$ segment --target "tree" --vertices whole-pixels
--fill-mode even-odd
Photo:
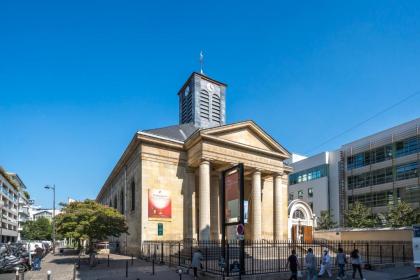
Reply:
[[[387,217],[387,224],[392,227],[397,227],[410,226],[417,223],[417,222],[419,218],[419,214],[417,209],[413,209],[409,204],[403,201],[398,203],[394,206],[389,207],[389,209]]]
[[[358,228],[364,228],[373,227],[381,223],[377,216],[373,215],[370,209],[369,209],[357,200],[349,210],[345,212],[346,225],[347,227]]]
[[[321,215],[318,220],[318,229],[325,230],[333,228],[337,225],[336,224],[333,220],[333,215],[331,215],[329,211],[321,211]]]
[[[27,199],[29,200],[30,199],[30,195],[28,191],[24,190],[26,191],[23,191],[23,194],[26,198]]]
[[[41,217],[34,221],[28,221],[24,223],[23,224],[22,235],[22,239],[29,240],[51,240],[52,232],[52,226],[50,220],[44,217]]]
[[[126,222],[125,217],[115,209],[98,203],[92,200],[86,200],[82,202],[73,202],[68,204],[62,209],[62,213],[56,216],[56,224],[57,232],[66,238],[72,238],[76,240],[80,246],[82,240],[87,240],[89,245],[89,249],[93,249],[93,242],[105,240],[110,236],[118,237],[123,233],[127,233],[128,228]]]

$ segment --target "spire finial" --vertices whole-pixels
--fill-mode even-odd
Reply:
[[[204,55],[202,49],[200,52],[200,73],[203,74],[204,74],[203,69],[204,59]]]

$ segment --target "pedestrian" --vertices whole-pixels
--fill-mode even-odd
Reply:
[[[352,279],[355,279],[356,273],[357,269],[358,270],[360,278],[364,280],[366,279],[363,277],[362,270],[361,266],[363,262],[358,250],[356,249],[354,249],[351,254],[350,256],[353,270]]]
[[[343,251],[342,247],[338,248],[338,252],[336,256],[336,264],[338,265],[339,269],[338,275],[337,279],[344,279],[345,277],[345,266],[347,262],[346,255]]]
[[[294,279],[297,280],[298,268],[299,264],[298,259],[296,255],[296,250],[293,249],[290,256],[288,258],[287,262],[286,267],[289,266],[291,273],[291,275],[290,280]]]
[[[310,247],[307,251],[307,255],[305,257],[305,262],[306,270],[307,280],[310,280],[317,279],[316,264],[316,258],[313,253],[313,249],[311,248]]]
[[[33,263],[33,270],[37,270],[35,271],[41,270],[41,260],[43,256],[43,252],[44,250],[37,244],[36,243],[34,252],[35,252]]]
[[[198,249],[193,255],[191,266],[193,268],[194,274],[194,279],[198,279],[198,268],[201,268],[201,262],[203,258],[202,253],[200,249]]]
[[[331,258],[330,258],[328,249],[325,249],[321,260],[321,267],[318,276],[321,277],[327,272],[327,273],[330,278],[332,277],[331,266]]]

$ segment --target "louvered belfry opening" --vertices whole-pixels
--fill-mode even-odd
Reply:
[[[209,120],[210,118],[210,98],[208,92],[205,90],[201,90],[200,93],[200,117]]]
[[[217,94],[213,94],[212,99],[212,121],[220,124],[221,120],[221,104],[219,96]]]
[[[188,123],[193,121],[193,111],[192,107],[193,107],[192,97],[193,95],[188,88],[182,96],[181,108],[182,112],[182,123]]]

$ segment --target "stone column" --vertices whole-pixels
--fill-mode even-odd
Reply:
[[[274,219],[274,239],[277,240],[282,240],[283,238],[283,230],[285,229],[281,228],[288,225],[283,223],[284,218],[282,217],[283,213],[283,207],[288,207],[283,205],[282,196],[282,179],[281,175],[277,174],[275,174],[273,178],[273,195],[274,203],[273,201]]]
[[[283,234],[283,239],[288,239],[288,205],[289,207],[288,200],[288,176],[287,174],[283,174],[280,181],[281,183],[281,199],[282,203],[281,208],[279,212],[281,213],[281,224],[283,228],[281,229],[280,234]]]
[[[211,188],[210,195],[211,199],[210,203],[211,223],[211,239],[218,240],[220,231],[219,229],[220,227],[220,214],[219,210],[220,206],[219,197],[219,184],[220,180],[218,174],[213,174],[211,178]]]
[[[261,172],[259,171],[255,171],[252,176],[252,201],[253,207],[252,207],[253,239],[257,240],[261,239]]]
[[[199,240],[210,240],[210,165],[209,161],[201,161],[199,168]]]

